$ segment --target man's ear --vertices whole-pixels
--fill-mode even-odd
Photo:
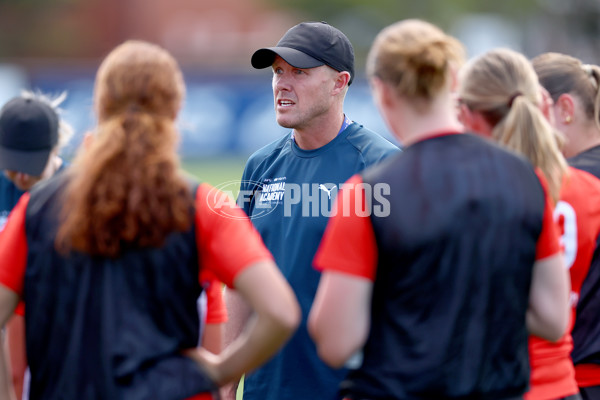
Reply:
[[[339,92],[343,90],[347,87],[350,80],[350,73],[346,71],[340,71],[342,72],[337,72],[335,80],[334,91]]]

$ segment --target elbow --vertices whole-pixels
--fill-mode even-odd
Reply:
[[[296,331],[300,325],[301,319],[301,312],[299,304],[295,300],[290,308],[290,310],[285,316],[282,321],[284,328],[290,332],[290,334]]]
[[[284,306],[276,308],[271,316],[277,323],[282,331],[286,332],[290,336],[296,331],[300,324],[301,320],[301,312],[300,307],[296,300],[292,297],[282,304]]]
[[[346,352],[339,348],[339,346],[322,344],[321,345],[317,344],[317,353],[321,360],[330,367],[335,369],[342,368],[350,357],[351,353]]]
[[[319,328],[319,323],[316,317],[310,313],[307,327],[310,335],[316,346],[317,353],[320,359],[331,368],[342,368],[350,358],[355,351],[360,347],[360,344],[353,345],[348,341],[349,337],[341,338],[338,332],[329,331],[326,327],[322,332]]]
[[[569,320],[569,314],[568,313],[562,318],[557,318],[552,325],[548,327],[548,331],[546,336],[546,340],[553,342],[557,342],[559,340],[567,333]]]
[[[568,331],[569,321],[570,317],[568,309],[566,312],[563,312],[548,314],[544,317],[531,315],[528,316],[528,329],[531,334],[551,342],[556,342],[562,338]]]

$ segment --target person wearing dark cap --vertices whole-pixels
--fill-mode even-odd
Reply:
[[[40,181],[49,178],[67,165],[58,154],[60,149],[67,144],[73,133],[73,129],[59,114],[59,105],[65,100],[65,93],[53,99],[41,93],[25,92],[9,101],[0,109],[0,169],[4,171],[0,176],[0,231],[3,229],[9,214],[22,195]],[[27,367],[24,338],[25,333],[23,309],[20,305],[6,326],[5,345],[10,360],[12,380],[19,399],[23,392],[25,371]],[[25,387],[25,398],[27,392]]]
[[[60,148],[67,144],[73,133],[71,126],[59,116],[59,106],[64,99],[64,95],[51,99],[43,94],[27,92],[8,101],[0,111],[0,170],[5,171],[0,178],[0,230],[4,225],[6,218],[22,194],[29,189],[36,183],[53,175],[64,166],[63,160],[58,154]]]
[[[273,72],[272,85],[277,124],[292,130],[283,137],[255,152],[248,160],[243,175],[238,202],[250,217],[298,297],[303,313],[303,321],[298,331],[280,352],[267,365],[245,377],[243,400],[332,399],[345,372],[327,367],[318,357],[306,328],[306,317],[311,306],[320,275],[312,266],[312,260],[326,225],[337,190],[350,176],[399,150],[395,145],[346,116],[343,109],[345,95],[355,76],[353,47],[347,37],[339,30],[324,22],[303,22],[289,29],[275,46],[258,49],[251,58],[252,67],[259,69],[271,67]],[[247,308],[234,291],[226,290],[226,297],[229,319],[225,329],[226,342],[240,333],[248,317]],[[222,395],[227,399],[235,398],[231,389]]]

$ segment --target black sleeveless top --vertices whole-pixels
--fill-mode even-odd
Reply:
[[[62,190],[67,180],[63,173],[32,191],[26,214],[26,230],[28,255],[24,289],[27,355],[31,373],[30,399],[109,399],[113,400],[184,399],[198,393],[212,391],[216,387],[191,360],[179,353],[183,349],[197,347],[199,333],[199,319],[195,302],[201,292],[198,275],[199,269],[194,225],[187,232],[171,234],[161,248],[131,249],[115,260],[75,253],[63,258],[54,248]]]
[[[518,397],[527,390],[529,380],[528,337],[525,321],[537,241],[542,230],[545,205],[544,191],[532,166],[525,160],[480,138],[467,134],[454,134],[425,140],[410,146],[403,152],[364,172],[363,179],[366,184],[389,183],[390,215],[371,217],[378,248],[378,265],[373,289],[371,330],[363,351],[363,363],[359,369],[351,371],[341,386],[341,395],[353,399],[508,399]]]
[[[587,275],[582,285],[579,300],[577,304],[575,324],[572,331],[573,345],[573,350],[571,354],[574,364],[600,364],[600,325],[597,320],[600,313],[600,243],[597,243],[591,264]],[[580,169],[592,174],[600,180],[600,146],[596,146],[568,159],[568,163],[575,168]]]

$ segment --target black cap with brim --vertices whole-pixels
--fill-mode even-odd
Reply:
[[[51,151],[58,145],[59,118],[52,106],[36,98],[16,97],[5,104],[0,111],[0,170],[8,170],[20,172],[35,176],[40,176],[45,168]]]
[[[33,151],[23,151],[0,147],[0,170],[8,170],[21,172],[33,176],[41,176],[47,164],[52,149],[48,149]]]
[[[251,59],[251,63],[254,68],[261,69],[271,66],[277,54],[290,65],[297,68],[312,68],[326,65],[337,71],[346,71],[350,73],[349,85],[354,78],[354,51],[352,45],[346,36],[339,30],[324,22],[303,22],[289,29],[274,47],[261,48],[254,53]]]
[[[254,68],[259,69],[270,67],[273,63],[277,54],[290,65],[296,68],[312,68],[324,65],[326,64],[310,56],[301,51],[292,48],[284,47],[269,47],[257,50],[253,55],[251,59],[251,63]]]

